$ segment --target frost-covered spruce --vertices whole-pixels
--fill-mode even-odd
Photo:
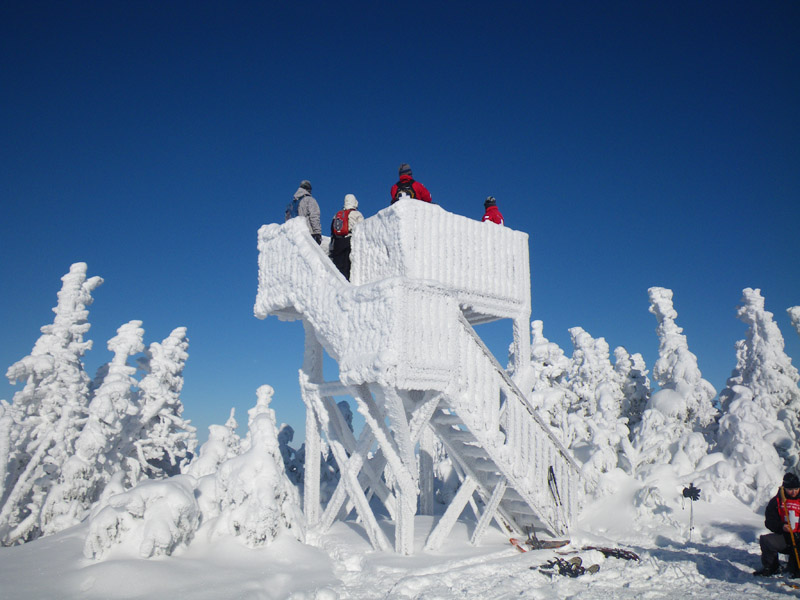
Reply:
[[[567,415],[570,408],[578,406],[578,398],[569,388],[568,376],[570,360],[558,345],[548,340],[543,334],[543,321],[536,320],[531,323],[531,368],[526,371],[530,377],[524,382],[525,387],[521,388],[528,396],[531,403],[545,420],[563,443],[568,446],[573,442],[574,434],[569,425]]]
[[[196,456],[185,470],[187,474],[199,478],[216,473],[219,466],[223,462],[240,454],[241,441],[235,431],[235,426],[233,429],[227,426],[217,425],[210,425],[208,439],[200,448]]]
[[[614,369],[623,394],[622,415],[628,419],[628,427],[632,428],[641,420],[641,416],[651,392],[651,384],[643,357],[638,353],[631,355],[624,347],[617,347],[614,351],[615,360]]]
[[[299,539],[303,539],[303,522],[298,493],[286,476],[279,448],[274,411],[268,407],[273,392],[270,386],[262,386],[258,391],[258,404],[250,411],[251,416],[247,448],[242,454],[221,464],[216,477],[216,495],[220,511],[217,531],[241,537],[248,546],[255,547],[268,544],[283,530],[288,530]]]
[[[639,423],[632,430],[632,473],[641,479],[646,480],[652,470],[668,464],[672,464],[678,476],[692,473],[707,453],[708,445],[703,434],[692,430],[689,424],[689,409],[685,396],[671,389],[662,389],[652,395],[646,406]]]
[[[573,327],[569,331],[574,348],[568,375],[570,389],[579,397],[580,409],[583,414],[590,416],[598,411],[596,389],[601,384],[608,384],[607,391],[612,394],[617,404],[616,411],[619,416],[622,407],[623,395],[610,360],[609,347],[604,338],[594,338],[580,327]]]
[[[123,435],[126,430],[126,420],[137,414],[134,395],[137,382],[134,376],[137,368],[127,365],[129,357],[144,350],[142,322],[134,320],[122,325],[117,331],[117,335],[109,340],[108,349],[114,353],[104,380],[96,392],[88,408],[88,418],[75,444],[75,450],[63,467],[57,484],[49,493],[42,512],[42,529],[45,534],[56,533],[81,521],[99,497],[112,475],[123,467],[124,456],[120,453],[120,448],[125,446]]]
[[[531,323],[532,340],[531,345],[531,363],[535,377],[532,388],[534,392],[567,387],[567,378],[570,365],[570,360],[558,345],[548,340],[543,334],[543,321],[536,320]]]
[[[188,343],[185,326],[173,330],[169,336],[160,343],[152,343],[138,364],[147,373],[139,384],[139,399],[140,411],[137,419],[132,421],[133,430],[125,437],[133,443],[124,453],[131,461],[131,481],[137,481],[144,477],[161,478],[179,473],[192,455],[197,443],[195,427],[182,417],[183,407],[180,396],[183,385],[183,372],[188,355]]]
[[[689,350],[687,339],[675,322],[677,315],[672,303],[673,291],[665,288],[653,287],[648,290],[651,304],[649,310],[656,316],[658,323],[657,331],[659,338],[659,357],[654,365],[653,376],[661,390],[672,390],[685,397],[686,407],[686,417],[692,429],[696,431],[701,431],[713,422],[717,413],[712,402],[716,394],[714,387],[703,378],[697,362],[697,357]]]
[[[194,478],[184,475],[179,475],[165,480],[145,480],[132,489],[109,497],[97,513],[90,518],[88,534],[84,546],[84,555],[88,558],[102,559],[113,546],[125,543],[137,543],[139,555],[144,558],[171,554],[179,545],[186,544],[193,538],[200,521],[200,511],[195,497]]]
[[[793,306],[786,310],[789,315],[792,323],[800,336],[800,306]]]
[[[209,432],[207,441],[201,446],[197,454],[185,469],[186,473],[197,479],[196,494],[204,521],[219,517],[219,504],[216,500],[216,475],[220,465],[226,461],[237,456],[241,453],[242,442],[236,432],[237,424],[235,417],[235,409],[232,408],[228,419],[225,425],[209,425]]]
[[[9,461],[11,453],[11,440],[14,427],[14,421],[11,415],[12,414],[11,407],[5,400],[0,400],[0,507],[5,499],[5,493],[7,485],[7,480],[9,476]],[[13,471],[17,470],[14,467]]]
[[[631,447],[626,418],[619,415],[619,399],[617,395],[617,389],[614,382],[605,382],[598,385],[595,391],[597,406],[596,413],[590,418],[586,419],[589,435],[588,441],[590,452],[590,456],[587,466],[597,472],[604,473],[608,472],[619,466],[631,473],[632,466],[630,457]]]
[[[610,360],[608,343],[602,338],[593,338],[579,326],[569,329],[574,348],[569,374],[569,387],[578,399],[578,404],[571,407],[569,417],[571,429],[575,432],[572,447],[587,466],[601,472],[607,472],[617,466],[619,453],[625,451],[620,444],[629,445],[627,421],[621,414],[623,395]]]
[[[781,423],[776,422],[771,410],[755,400],[751,389],[741,385],[733,385],[725,390],[727,398],[725,411],[719,421],[717,444],[727,460],[714,465],[714,486],[719,490],[728,489],[742,501],[757,509],[764,505],[774,493],[775,482],[780,481],[785,471],[784,462],[776,450],[776,444],[786,437],[786,432]]]
[[[763,426],[768,430],[773,424],[778,426],[768,436],[783,460],[786,468],[795,470],[800,462],[797,446],[800,435],[800,424],[797,417],[800,412],[800,389],[798,383],[800,376],[784,351],[784,340],[771,312],[765,310],[764,299],[759,289],[745,288],[737,315],[748,327],[745,338],[736,343],[737,363],[720,396],[723,411],[727,413],[734,398],[742,395],[734,390],[738,385],[747,388],[752,392],[752,401],[760,405],[766,419]]]
[[[89,396],[89,379],[81,359],[93,343],[83,338],[89,329],[87,306],[93,302],[92,293],[103,281],[100,277],[86,278],[86,263],[74,263],[62,280],[53,323],[41,328],[42,336],[37,340],[31,353],[7,369],[7,377],[12,382],[24,382],[24,388],[15,394],[11,405],[6,405],[4,415],[11,418],[6,435],[8,447],[0,501],[0,543],[8,545],[33,539],[40,534],[40,513],[44,499],[58,477],[61,467],[74,450],[74,444],[85,420]]]

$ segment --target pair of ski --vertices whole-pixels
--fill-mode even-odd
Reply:
[[[528,550],[555,549],[563,547],[569,544],[570,540],[547,540],[543,541],[530,538],[524,542],[517,538],[510,538],[510,543],[521,552],[527,552]],[[558,552],[558,554],[565,555],[582,551],[596,550],[600,552],[607,558],[611,557],[628,560],[640,561],[640,557],[635,553],[629,550],[618,548],[595,546],[584,546],[579,549],[568,551]]]
[[[548,540],[542,541],[535,538],[529,538],[523,542],[521,539],[511,537],[509,540],[514,547],[521,552],[527,552],[528,550],[555,549],[568,545],[571,540]]]

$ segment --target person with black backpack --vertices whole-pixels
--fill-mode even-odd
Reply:
[[[432,203],[432,198],[430,193],[423,184],[414,180],[411,169],[408,163],[402,163],[399,168],[399,181],[392,186],[390,194],[391,196],[391,205],[400,199],[416,199]]]
[[[342,274],[349,280],[351,265],[350,257],[351,249],[351,236],[355,227],[364,220],[363,215],[357,210],[358,204],[356,197],[352,194],[347,194],[344,198],[343,209],[337,212],[331,223],[331,233],[330,258]]]
[[[285,221],[298,216],[305,216],[312,236],[317,243],[321,244],[322,240],[321,231],[320,209],[316,200],[311,195],[311,183],[307,180],[302,180],[298,188],[293,197],[293,201],[285,208]]]

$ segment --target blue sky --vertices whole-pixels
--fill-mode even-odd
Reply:
[[[657,356],[656,320],[648,311],[647,288],[656,285],[674,289],[678,320],[705,376],[719,391],[735,363],[733,345],[746,331],[734,315],[744,287],[760,287],[798,365],[800,341],[784,310],[800,303],[800,2],[498,2],[486,3],[68,2],[11,1],[0,4],[0,256],[0,365],[3,369],[30,352],[41,326],[51,321],[61,276],[78,260],[105,279],[90,310],[92,349],[85,359],[90,373],[111,357],[105,344],[123,322],[142,319],[147,343],[163,340],[175,326],[187,326],[190,343],[183,402],[204,439],[208,424],[223,422],[234,405],[242,423],[261,383],[274,386],[277,418],[303,429],[297,374],[302,358],[302,326],[252,317],[256,288],[256,231],[262,223],[282,221],[284,208],[301,179],[311,179],[325,228],[347,193],[355,193],[366,217],[385,207],[401,161],[410,163],[437,203],[455,213],[480,219],[485,195],[494,194],[509,226],[530,233],[533,317],[544,320],[544,334],[571,355],[568,331],[573,325],[644,356],[650,370]],[[511,329],[504,324],[480,330],[496,353],[504,356]],[[0,397],[10,401],[16,388],[2,381]]]

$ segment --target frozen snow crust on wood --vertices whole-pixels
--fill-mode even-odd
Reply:
[[[528,237],[526,233],[473,220],[449,213],[437,205],[405,200],[397,203],[365,221],[353,235],[352,283],[360,285],[397,276],[441,284],[460,305],[474,314],[470,321],[517,317],[522,314],[528,317],[531,309]]]
[[[578,505],[578,466],[473,330],[472,324],[505,318],[513,320],[516,365],[529,365],[530,277],[526,234],[450,214],[437,206],[403,200],[364,221],[352,237],[352,283],[346,281],[311,237],[302,219],[264,226],[259,231],[259,285],[254,314],[261,319],[273,314],[285,320],[303,320],[306,326],[306,355],[300,384],[311,420],[307,422],[307,441],[323,433],[335,447],[341,443],[342,473],[353,471],[344,483],[375,546],[384,550],[387,542],[368,510],[365,493],[377,480],[363,483],[357,475],[368,459],[369,440],[376,440],[385,457],[378,474],[388,465],[394,481],[400,483],[396,507],[389,497],[387,507],[399,523],[412,523],[418,494],[423,505],[426,492],[413,451],[425,429],[435,433],[458,464],[464,491],[453,502],[428,541],[429,549],[441,544],[466,503],[477,493],[487,508],[474,537],[476,542],[493,517],[518,534],[530,525],[559,534],[567,531]],[[330,395],[351,394],[373,431],[362,445],[336,424],[338,416]],[[339,363],[339,382],[323,382],[317,365],[322,347]],[[314,482],[306,479],[306,516],[311,527],[317,520]],[[396,550],[408,554],[412,532],[397,531]],[[329,517],[322,517],[323,528],[331,526]]]
[[[453,380],[453,366],[460,360],[454,317],[462,310],[472,324],[503,318],[524,321],[526,337],[531,305],[527,234],[448,213],[438,206],[414,201],[400,201],[363,222],[352,237],[352,284],[343,278],[318,245],[308,243],[307,228],[302,219],[294,219],[283,225],[264,225],[259,231],[259,287],[254,314],[261,319],[273,314],[283,319],[307,319],[317,332],[326,331],[319,341],[339,363],[341,381],[350,384],[379,382],[407,389],[443,389]]]

